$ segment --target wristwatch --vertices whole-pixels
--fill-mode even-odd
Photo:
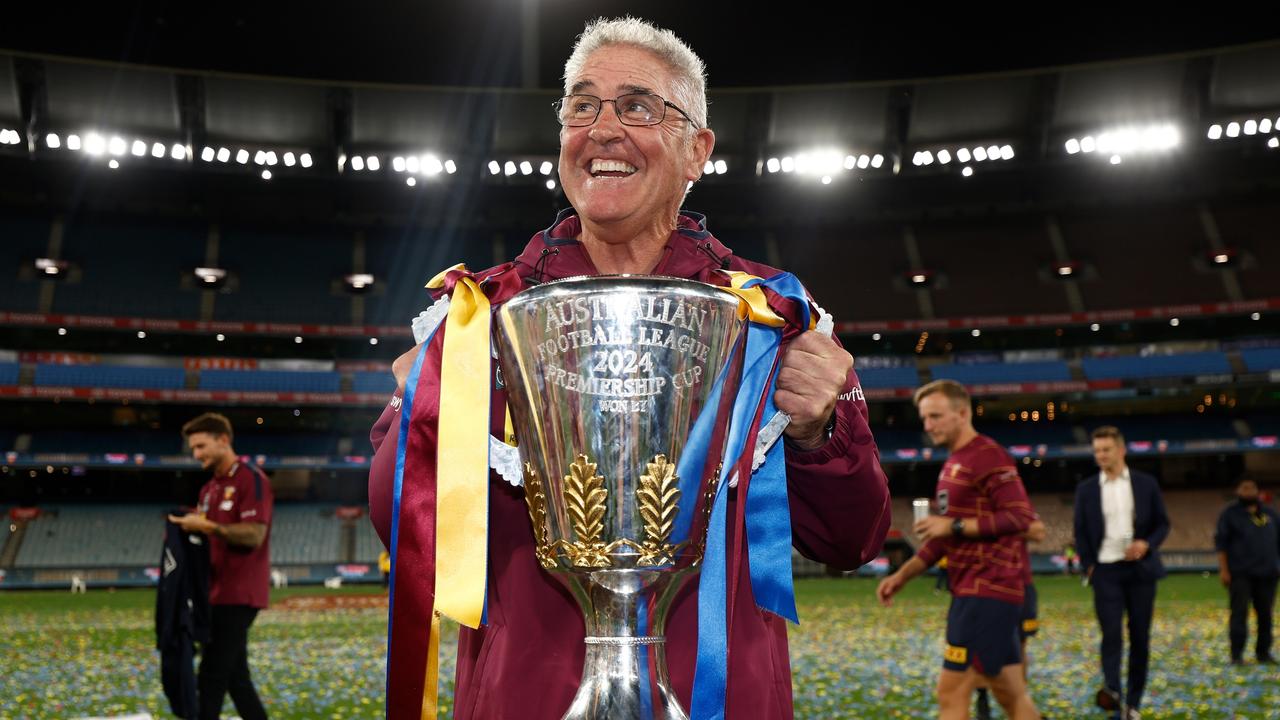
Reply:
[[[964,520],[961,518],[957,518],[953,520],[951,528],[952,530],[952,535],[956,537],[962,537],[964,533]]]

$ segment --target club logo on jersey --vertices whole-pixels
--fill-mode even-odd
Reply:
[[[949,491],[944,489],[937,492],[937,505],[939,514],[946,516],[949,504]]]
[[[235,486],[229,486],[224,488],[224,501],[229,501],[233,499],[235,492]]]

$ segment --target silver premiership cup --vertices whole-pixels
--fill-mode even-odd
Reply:
[[[516,294],[497,312],[501,367],[524,471],[524,485],[539,563],[568,587],[585,615],[586,647],[582,681],[565,719],[687,718],[669,684],[664,645],[666,615],[675,593],[698,571],[723,448],[722,429],[737,389],[742,328],[737,297],[713,286],[688,280],[642,276],[571,278],[542,285]],[[696,424],[706,458],[683,457]],[[711,405],[712,388],[723,371],[726,379],[719,401]]]

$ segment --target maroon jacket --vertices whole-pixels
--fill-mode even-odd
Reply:
[[[457,719],[486,718],[556,719],[562,716],[576,691],[582,673],[584,627],[578,607],[562,585],[540,568],[533,551],[534,540],[522,491],[492,473],[489,488],[488,624],[477,630],[460,628],[454,711]],[[794,547],[810,559],[843,569],[855,569],[878,555],[890,523],[889,495],[856,373],[851,370],[837,407],[835,432],[824,447],[806,452],[785,448]],[[728,665],[728,718],[792,718],[791,678],[785,620],[756,608],[751,595],[749,573],[739,575]],[[778,270],[738,258],[706,230],[704,217],[685,212],[653,274],[727,284],[722,269],[741,270],[764,278]],[[567,210],[550,229],[537,233],[514,263],[519,276],[539,282],[566,277],[598,274],[582,245],[574,239],[580,230],[577,217]],[[373,427],[370,435],[375,452],[369,479],[370,516],[383,542],[389,545],[400,400],[395,397]],[[696,655],[697,617],[696,583],[692,583],[672,603],[667,626],[667,655],[673,687],[683,705],[689,708]],[[493,393],[492,433],[502,437],[504,415],[503,396]],[[731,493],[729,517],[733,516],[736,495]]]

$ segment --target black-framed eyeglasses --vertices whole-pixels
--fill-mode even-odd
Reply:
[[[605,102],[612,103],[621,124],[632,126],[650,126],[659,124],[664,120],[667,107],[677,111],[696,128],[697,125],[687,113],[677,106],[658,95],[650,93],[632,93],[621,95],[613,99],[602,99],[596,96],[583,94],[568,95],[555,101],[553,105],[557,118],[562,125],[568,127],[583,127],[593,125],[598,118]]]

